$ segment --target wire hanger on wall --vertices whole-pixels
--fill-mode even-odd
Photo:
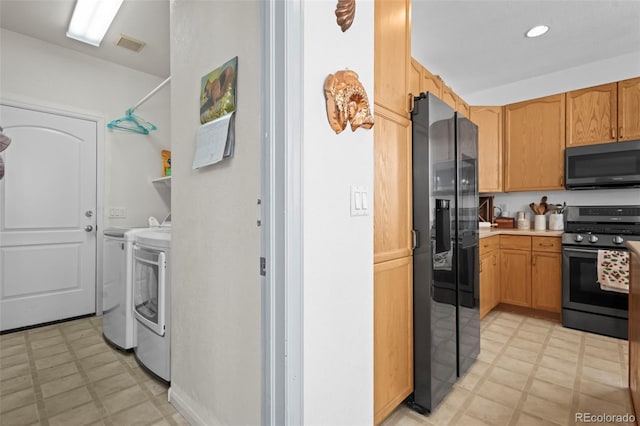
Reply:
[[[168,77],[148,94],[139,101],[132,107],[127,110],[124,117],[112,121],[107,124],[107,127],[111,129],[142,134],[149,134],[149,132],[158,129],[155,125],[134,114],[134,111],[145,102],[170,81],[171,77]]]

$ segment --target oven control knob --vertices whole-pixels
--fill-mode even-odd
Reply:
[[[595,235],[590,235],[589,240],[590,243],[594,243],[598,242],[599,238]]]
[[[575,234],[574,241],[577,242],[582,242],[584,238],[582,235],[578,234],[576,236]]]
[[[614,244],[622,244],[624,241],[623,237],[619,236],[614,236],[612,240]]]

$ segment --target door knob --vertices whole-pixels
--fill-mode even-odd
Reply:
[[[85,231],[87,232],[91,232],[93,230],[93,226],[92,225],[89,225],[85,226]]]

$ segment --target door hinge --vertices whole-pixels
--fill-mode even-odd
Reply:
[[[260,275],[262,276],[266,276],[266,258],[264,257],[260,257]]]

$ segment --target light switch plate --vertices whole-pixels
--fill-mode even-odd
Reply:
[[[365,216],[369,214],[369,198],[368,189],[363,186],[351,186],[350,208],[351,216]]]
[[[126,218],[127,212],[127,211],[126,207],[110,207],[109,210],[109,218]]]

